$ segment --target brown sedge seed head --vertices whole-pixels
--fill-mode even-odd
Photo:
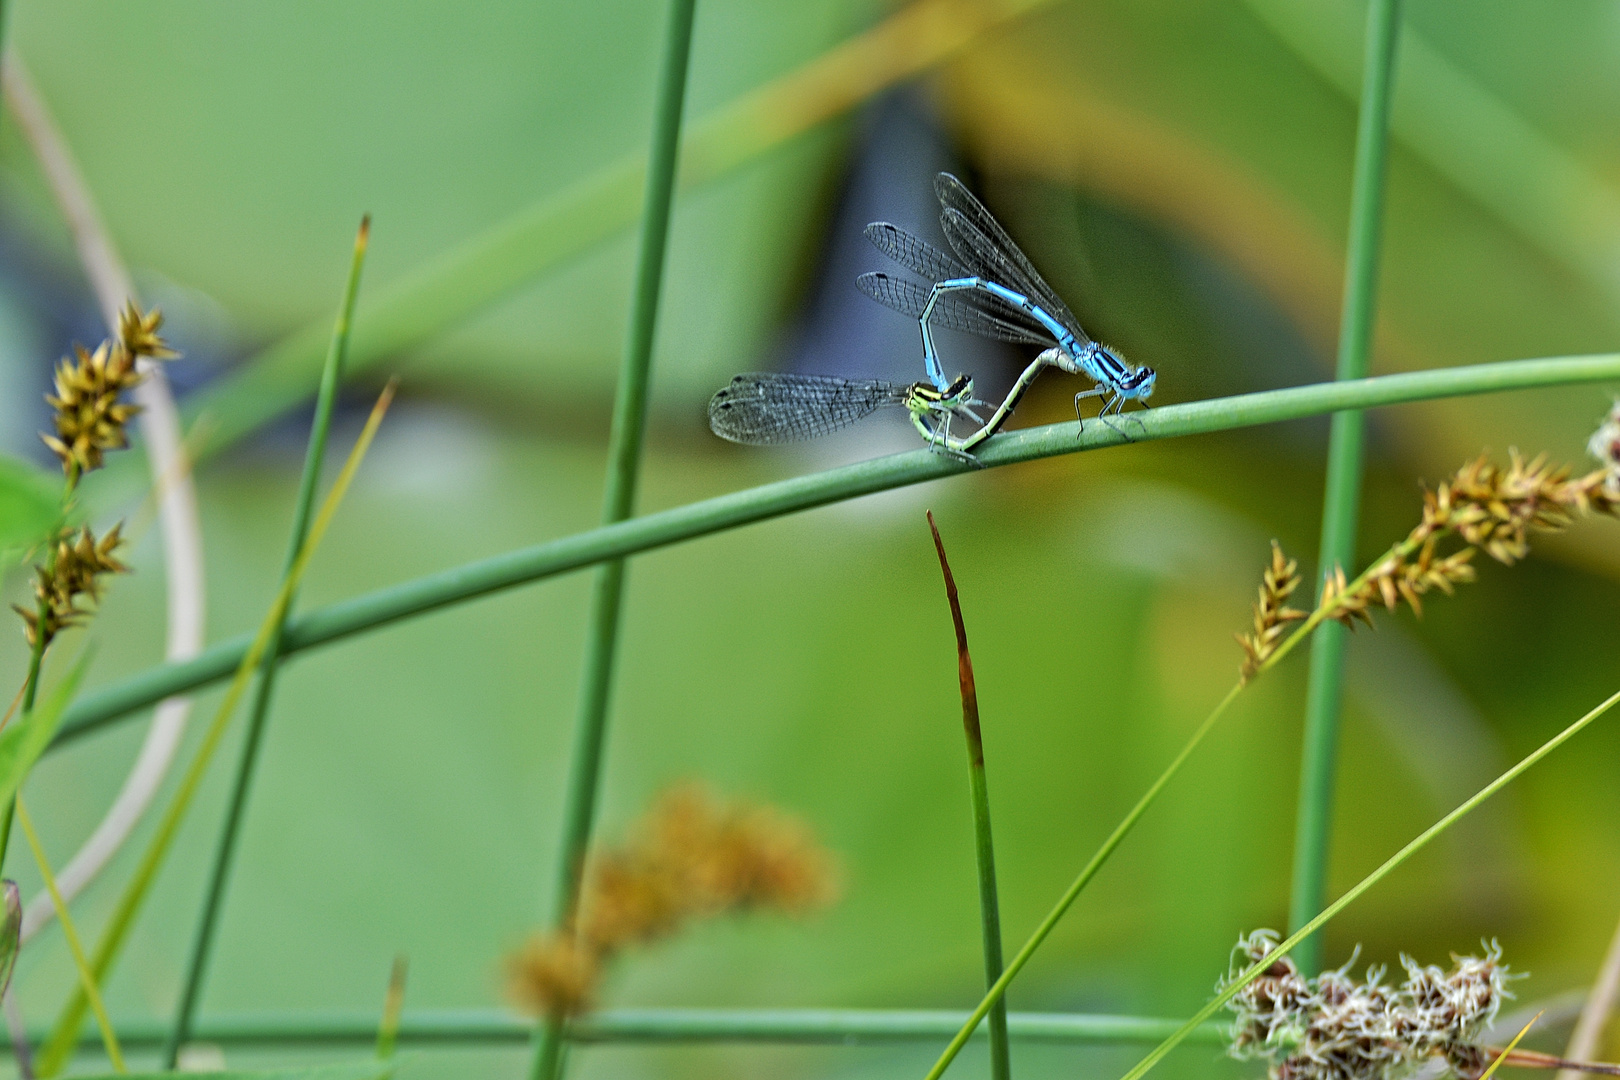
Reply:
[[[683,785],[663,794],[631,829],[629,841],[620,847],[596,850],[587,861],[577,916],[567,930],[535,936],[507,961],[508,983],[512,996],[522,1007],[548,1015],[571,1015],[587,1007],[605,967],[624,948],[669,937],[697,919],[769,908],[797,915],[832,900],[835,892],[831,859],[804,824],[769,806],[720,801],[697,785]]]
[[[29,646],[37,645],[41,633],[47,646],[61,630],[82,624],[90,615],[90,610],[79,605],[82,599],[93,605],[99,601],[106,575],[128,572],[129,568],[113,555],[123,542],[119,522],[98,541],[89,527],[81,528],[76,537],[71,529],[63,530],[54,541],[54,557],[35,567],[35,606],[12,605],[25,621]]]
[[[1271,546],[1271,560],[1263,575],[1254,609],[1253,630],[1248,634],[1234,635],[1245,653],[1240,676],[1244,684],[1257,673],[1260,667],[1277,650],[1288,623],[1306,618],[1306,613],[1288,607],[1286,602],[1302,581],[1297,571],[1297,561],[1286,557],[1277,541],[1273,540]]]
[[[602,958],[585,943],[570,934],[555,931],[533,936],[506,959],[506,980],[509,996],[526,1011],[535,1015],[560,1018],[577,1015],[589,1007],[600,977]]]
[[[1502,469],[1483,454],[1469,461],[1433,490],[1425,492],[1421,523],[1352,590],[1340,567],[1325,580],[1321,607],[1325,615],[1353,628],[1358,620],[1372,626],[1370,610],[1377,603],[1392,611],[1403,603],[1422,616],[1421,597],[1434,588],[1450,596],[1455,585],[1475,581],[1474,550],[1482,550],[1504,565],[1511,565],[1528,555],[1530,530],[1552,531],[1566,527],[1579,515],[1589,513],[1613,515],[1620,511],[1620,490],[1612,473],[1602,469],[1571,480],[1569,467],[1550,467],[1544,454],[1528,461],[1512,450],[1508,467]],[[1454,533],[1468,545],[1446,556],[1439,552],[1439,541]]]
[[[177,356],[157,333],[163,317],[156,309],[143,315],[132,302],[120,313],[118,335],[91,351],[76,345],[73,354],[59,362],[54,377],[54,393],[45,396],[54,411],[54,434],[41,434],[41,438],[58,457],[70,478],[101,467],[105,452],[128,446],[126,424],[141,410],[135,405],[120,402],[120,396],[144,380],[136,362],[142,357],[160,361]]]

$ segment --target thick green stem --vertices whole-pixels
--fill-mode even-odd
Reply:
[[[955,1010],[764,1009],[644,1008],[600,1010],[568,1023],[568,1042],[610,1045],[686,1044],[887,1045],[933,1041],[957,1031],[967,1013]],[[198,1040],[232,1046],[370,1045],[377,1036],[377,1017],[366,1011],[299,1011],[199,1016],[194,1033]],[[1161,1018],[1071,1013],[1013,1013],[1009,1014],[1009,1035],[1021,1041],[1066,1045],[1158,1042],[1176,1030],[1181,1021]],[[396,1038],[401,1045],[497,1046],[531,1041],[535,1025],[502,1009],[406,1010],[400,1019]],[[114,1026],[121,1044],[133,1050],[160,1046],[168,1034],[166,1023],[144,1019],[119,1022]],[[1207,1023],[1190,1038],[1203,1045],[1223,1045],[1227,1038],[1223,1026]],[[80,1046],[96,1046],[97,1034],[87,1028],[80,1035]],[[30,1036],[42,1039],[48,1032],[34,1027]]]
[[[603,523],[609,527],[632,516],[642,455],[651,362],[666,257],[696,0],[670,0],[654,119],[630,323],[617,387],[610,439]],[[570,926],[577,901],[582,867],[594,819],[619,632],[626,565],[622,557],[606,561],[598,571],[588,618],[583,678],[576,721],[553,896],[553,920],[558,927]],[[541,1025],[529,1073],[534,1080],[552,1080],[561,1075],[564,1043],[558,1018]]]
[[[983,744],[975,680],[957,589],[933,515],[929,510],[927,518],[941,566],[956,637],[964,732],[966,738],[971,801],[975,830],[975,847],[980,897],[982,942],[987,990],[995,985],[1003,971],[1003,946],[999,915],[999,906]],[[992,1080],[1011,1080],[1005,998],[997,997],[988,1014]]]
[[[394,585],[291,619],[283,637],[281,656],[314,648],[403,619],[600,563],[791,513],[978,469],[947,456],[919,449],[748,489],[602,527]],[[1466,395],[1620,379],[1620,353],[1474,365],[1311,385],[1161,407],[1138,414],[1141,425],[1129,424],[1130,438],[1105,424],[1062,423],[996,435],[975,457],[982,467],[997,467],[1135,442],[1211,433],[1341,411]],[[141,708],[230,676],[249,643],[241,637],[215,644],[193,660],[160,665],[77,698],[65,717],[54,748]]]
[[[1374,330],[1390,101],[1401,0],[1374,0],[1369,4],[1362,94],[1353,175],[1348,249],[1336,378],[1343,381],[1365,378]],[[1313,640],[1307,695],[1289,925],[1297,929],[1320,911],[1325,891],[1346,635],[1344,627],[1335,624],[1322,627]],[[1318,571],[1318,591],[1334,568],[1353,564],[1363,470],[1364,418],[1359,411],[1336,413],[1331,426]],[[1313,939],[1301,948],[1295,959],[1308,974],[1317,970],[1319,947]]]
[[[180,1049],[189,1039],[234,858],[234,854],[272,700],[283,633],[296,595],[290,595],[275,625],[262,658],[246,730],[194,938],[186,976],[163,1058],[167,1069],[175,1068]],[[346,357],[355,304],[369,236],[369,217],[362,220],[322,375],[297,498],[284,571],[286,575],[301,556],[308,534],[320,473]]]

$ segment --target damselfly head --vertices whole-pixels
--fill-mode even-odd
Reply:
[[[971,376],[964,374],[959,374],[941,393],[941,399],[948,403],[971,400],[973,396],[973,381]]]
[[[1118,390],[1124,398],[1135,400],[1145,399],[1152,394],[1156,378],[1155,370],[1150,367],[1138,367],[1130,364],[1116,349],[1098,344],[1098,351],[1111,359],[1126,373],[1118,379]]]

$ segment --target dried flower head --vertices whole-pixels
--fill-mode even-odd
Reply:
[[[1382,968],[1370,968],[1360,983],[1348,973],[1355,960],[1310,979],[1304,978],[1290,958],[1281,958],[1238,992],[1227,1005],[1235,1015],[1229,1054],[1237,1059],[1265,1058],[1273,1080],[1387,1080],[1430,1058],[1443,1057],[1464,1076],[1477,1076],[1491,1056],[1474,1042],[1494,1018],[1503,1000],[1511,996],[1504,987],[1508,969],[1500,963],[1501,949],[1492,942],[1483,957],[1455,957],[1450,972],[1401,957],[1408,978],[1400,987],[1384,986]],[[1224,986],[1267,955],[1280,939],[1274,931],[1258,930],[1238,941]]]
[[[165,360],[177,358],[179,353],[171,349],[158,332],[163,322],[163,315],[157,308],[143,314],[134,302],[130,300],[119,313],[118,324],[118,341],[128,351],[138,357],[144,357],[154,360]]]
[[[1515,451],[1504,469],[1483,455],[1463,465],[1452,477],[1424,495],[1423,518],[1410,534],[1356,581],[1347,583],[1342,568],[1335,568],[1327,578],[1319,611],[1352,627],[1359,620],[1371,626],[1370,608],[1378,603],[1392,610],[1404,602],[1421,615],[1421,596],[1434,588],[1450,594],[1454,585],[1475,580],[1472,558],[1477,549],[1510,566],[1528,554],[1530,530],[1559,531],[1583,513],[1616,514],[1620,509],[1620,489],[1610,485],[1611,476],[1601,469],[1572,480],[1569,467],[1551,467],[1543,454],[1527,462]],[[1449,554],[1440,554],[1438,545],[1449,536],[1458,536],[1466,546]]]
[[[76,345],[73,356],[60,361],[54,377],[54,393],[45,397],[54,410],[55,435],[42,434],[42,439],[61,460],[65,471],[72,478],[101,466],[105,451],[127,446],[126,422],[140,411],[137,405],[120,403],[120,395],[138,385],[144,378],[136,363],[141,357],[157,360],[176,357],[157,333],[163,318],[157,310],[144,315],[132,303],[120,314],[118,335],[91,351]]]
[[[1246,655],[1240,674],[1245,684],[1275,651],[1289,622],[1306,619],[1306,613],[1286,606],[1287,600],[1301,583],[1296,560],[1287,559],[1277,541],[1273,540],[1271,564],[1264,573],[1257,600],[1254,606],[1254,626],[1251,634],[1235,635]]]
[[[757,908],[772,908],[796,914],[829,901],[833,887],[829,861],[805,825],[768,806],[720,803],[701,787],[689,785],[674,789],[662,797],[637,829],[636,848],[641,863],[678,882],[677,889],[687,909],[694,914],[718,914]]]
[[[679,876],[656,864],[650,864],[633,853],[610,851],[595,855],[590,865],[578,928],[580,937],[594,948],[616,950],[629,944],[646,942],[671,934],[689,914],[692,906]]]
[[[597,952],[571,935],[554,932],[535,936],[506,959],[507,984],[510,996],[527,1011],[539,1015],[565,1017],[583,1012],[588,1006],[600,973],[601,958]]]
[[[687,785],[665,793],[632,829],[630,841],[624,847],[595,852],[588,860],[574,927],[538,935],[508,962],[513,997],[526,1008],[548,1015],[571,1015],[585,1008],[605,966],[623,949],[673,935],[695,919],[772,908],[797,915],[833,898],[831,859],[818,845],[805,825],[770,807],[719,801],[699,786]]]
[[[46,645],[62,630],[82,623],[90,612],[78,604],[84,599],[93,604],[99,600],[105,575],[127,572],[128,568],[113,556],[122,541],[120,523],[114,526],[98,542],[89,527],[81,529],[76,538],[71,530],[65,530],[56,538],[53,555],[35,569],[35,608],[12,605],[25,621],[28,641],[31,646],[38,644],[41,634]]]

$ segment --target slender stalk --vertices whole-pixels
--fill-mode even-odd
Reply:
[[[647,1008],[601,1010],[570,1022],[566,1035],[571,1042],[607,1045],[693,1044],[887,1045],[934,1041],[955,1031],[967,1013],[952,1010],[767,1009]],[[195,1033],[199,1040],[230,1046],[371,1045],[378,1034],[375,1014],[362,1011],[303,1011],[199,1016]],[[1161,1040],[1179,1026],[1178,1020],[1117,1015],[1013,1012],[1009,1014],[1009,1036],[1020,1041],[1065,1045],[1151,1043]],[[496,1046],[530,1042],[534,1023],[499,1009],[405,1010],[396,1035],[401,1045]],[[167,1023],[142,1018],[115,1025],[122,1046],[133,1049],[160,1046],[167,1036]],[[1225,1045],[1226,1034],[1223,1026],[1211,1023],[1194,1032],[1189,1041],[1206,1045]],[[80,1046],[95,1047],[98,1036],[85,1031],[80,1037]]]
[[[215,854],[170,1037],[163,1056],[165,1069],[175,1069],[180,1049],[187,1040],[206,973],[217,924],[234,860],[234,854],[272,701],[283,630],[297,594],[290,592],[271,631],[259,667],[259,678],[250,707],[249,718]],[[352,260],[322,376],[296,503],[284,570],[284,576],[303,553],[348,346],[353,313],[369,238],[369,217],[363,218],[355,242]]]
[[[1620,999],[1620,927],[1617,927],[1595,980],[1575,1026],[1565,1053],[1566,1058],[1581,1060],[1588,1059],[1599,1052],[1603,1033],[1610,1016]],[[1578,1080],[1574,1072],[1565,1069],[1554,1080]]]
[[[1618,691],[1496,778],[1405,846],[1221,990],[1215,997],[1128,1072],[1122,1080],[1138,1080],[1187,1036],[1198,1029],[1245,986],[1305,940],[1408,859],[1493,795],[1620,702]]]
[[[387,1060],[394,1055],[399,1035],[406,988],[407,962],[404,954],[395,957],[392,967],[381,1020],[377,1029],[375,1055],[379,1060]]]
[[[1003,995],[1010,984],[1050,934],[1087,885],[1236,698],[1243,687],[1237,683],[1196,730],[1187,743],[1100,847],[1018,952],[960,1028],[927,1075],[927,1080],[938,1080],[973,1034],[974,1030]]]
[[[21,694],[21,712],[26,718],[32,711],[35,703],[43,656],[46,645],[43,630],[48,612],[48,603],[42,597],[36,609],[37,625],[40,629],[31,648],[28,666]],[[9,848],[9,840],[15,809],[15,797],[5,803],[4,810],[0,812],[0,868],[2,868]],[[47,557],[47,567],[55,557],[54,549]]]
[[[1557,1069],[1572,1076],[1593,1075],[1620,1076],[1620,1064],[1587,1061],[1557,1056],[1510,1046],[1501,1053],[1500,1058],[1502,1064],[1509,1067],[1544,1069]]]
[[[1340,381],[1365,378],[1374,329],[1390,105],[1401,0],[1371,0],[1368,10],[1362,96],[1355,154],[1345,284],[1336,376]],[[1335,624],[1323,627],[1313,641],[1307,694],[1289,920],[1291,929],[1301,926],[1320,910],[1325,889],[1347,630]],[[1318,601],[1327,576],[1335,567],[1353,565],[1363,469],[1364,418],[1358,410],[1334,414],[1331,425],[1318,570]],[[1307,941],[1295,959],[1308,975],[1318,968],[1319,942]]]
[[[974,470],[972,466],[929,450],[919,449],[757,487],[655,513],[474,562],[343,601],[290,620],[283,636],[282,656],[314,648],[403,619],[596,564],[788,514]],[[997,467],[1135,442],[1210,433],[1334,412],[1442,398],[1620,378],[1620,353],[1589,356],[1513,361],[1332,382],[1162,407],[1138,414],[1129,439],[1108,425],[1067,423],[1021,429],[991,438],[975,458],[982,467]],[[217,643],[193,661],[158,665],[75,699],[54,746],[69,742],[167,696],[216,682],[234,671],[250,641],[244,636]]]
[[[670,0],[654,119],[631,318],[615,397],[603,515],[604,526],[622,522],[633,513],[643,445],[652,352],[665,265],[696,0]],[[581,870],[594,819],[619,632],[626,565],[622,558],[606,561],[597,572],[587,624],[585,659],[553,892],[553,919],[560,928],[571,925],[578,896]],[[540,1027],[529,1074],[535,1080],[554,1080],[562,1073],[562,1019],[556,1016]]]
[[[285,575],[281,588],[238,666],[237,671],[171,801],[115,908],[90,961],[96,981],[104,980],[174,840],[232,716],[246,690],[291,595],[343,499],[392,398],[395,384],[391,383],[384,390],[317,515],[300,556]],[[70,1056],[88,1003],[82,992],[74,995],[64,1008],[37,1063],[38,1076],[47,1077],[61,1071]]]
[[[108,1057],[117,1073],[127,1072],[116,1033],[106,1011],[95,977],[89,966],[75,925],[68,910],[20,793],[13,801],[17,817],[34,857],[42,878],[56,908],[59,921],[80,977],[80,985],[95,1016]]]
[[[1510,1042],[1505,1049],[1498,1053],[1484,1072],[1480,1075],[1479,1080],[1489,1080],[1514,1051],[1518,1045],[1531,1028],[1540,1018],[1540,1013],[1523,1026]]]
[[[975,847],[980,897],[982,940],[987,989],[994,986],[1003,972],[1002,939],[984,754],[975,680],[956,584],[931,510],[926,514],[941,568],[956,636],[963,725],[967,744],[971,800],[975,830]],[[992,1080],[1010,1080],[1006,1003],[1000,996],[992,1006],[988,1018]]]

